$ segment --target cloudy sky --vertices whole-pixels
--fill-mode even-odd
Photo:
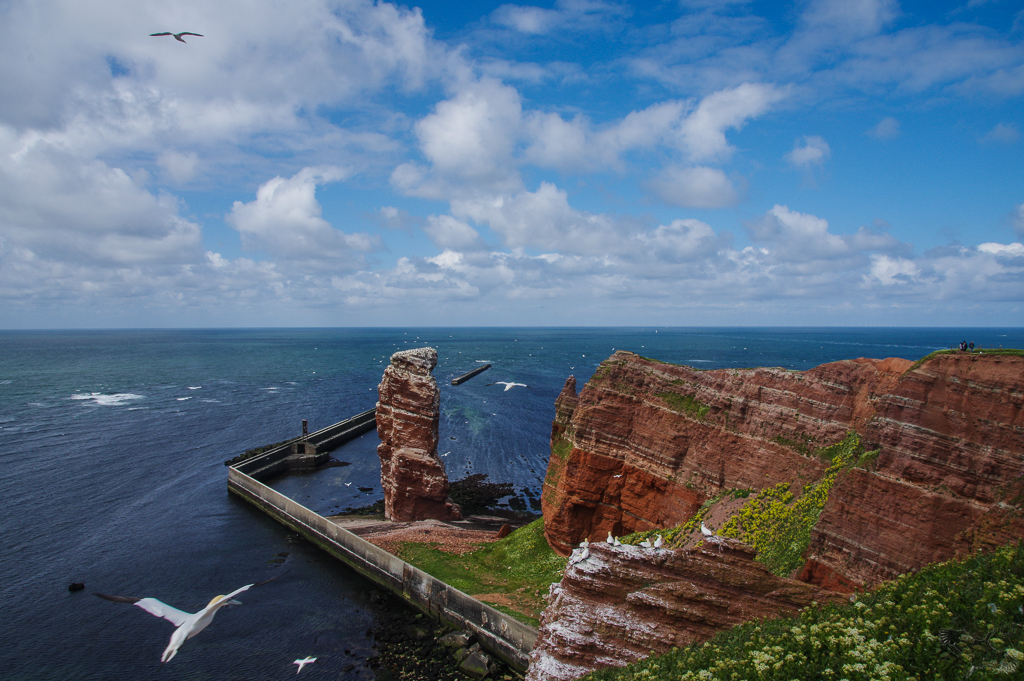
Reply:
[[[524,4],[430,0],[417,6],[358,0],[0,0],[0,328],[451,325],[1023,325],[1024,303],[1024,10],[1014,0],[800,0],[788,3],[716,0],[637,2],[561,0]],[[200,33],[180,42],[160,31]]]

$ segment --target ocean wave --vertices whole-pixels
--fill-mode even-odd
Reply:
[[[197,390],[202,388],[202,386],[189,386],[188,389],[191,390]]]
[[[183,401],[192,399],[191,395],[187,397],[182,397],[176,398],[176,401]]]
[[[86,394],[82,393],[72,395],[70,399],[77,400],[91,400],[96,404],[102,406],[119,406],[134,400],[143,399],[145,396],[129,393],[108,394],[98,393],[90,393]]]

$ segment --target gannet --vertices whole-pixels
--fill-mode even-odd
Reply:
[[[653,547],[657,549],[657,548],[661,548],[664,544],[663,539],[661,534],[658,534],[653,544]]]
[[[589,545],[589,538],[585,538],[580,544],[579,547],[584,549],[588,547]]]
[[[708,528],[706,526],[702,520],[701,525],[701,531],[704,536],[713,536],[714,532]]]
[[[613,533],[609,532],[606,541],[609,544],[613,544],[615,543],[615,539],[612,534]]]
[[[252,587],[265,584],[284,575],[287,571],[276,576],[258,583],[243,586],[226,595],[217,595],[201,610],[195,613],[188,613],[177,609],[154,598],[145,598],[116,596],[98,593],[97,596],[115,602],[134,604],[149,613],[169,621],[175,625],[176,629],[161,657],[161,662],[165,663],[171,660],[185,641],[195,636],[209,625],[220,608],[230,605],[242,605],[239,601],[233,600],[234,596]]]
[[[652,548],[652,544],[650,540],[649,539],[645,539],[639,543],[639,545],[645,548]]]
[[[170,621],[177,627],[161,657],[161,662],[165,663],[171,660],[185,641],[199,633],[209,625],[219,609],[228,605],[242,605],[239,601],[233,600],[233,596],[251,588],[253,584],[239,588],[227,595],[219,595],[213,598],[206,607],[195,613],[188,613],[177,609],[154,598],[141,598],[114,596],[97,593],[99,597],[116,602],[133,604],[154,615]]]
[[[181,42],[186,43],[181,36],[186,35],[191,35],[201,37],[204,35],[190,32],[171,33],[173,32],[162,32],[160,33],[149,34],[151,37],[162,36],[173,36],[177,40]]]
[[[298,665],[297,674],[301,671],[304,665],[315,662],[318,658],[307,656],[306,658],[299,660],[294,661],[293,665],[294,664]]]
[[[505,386],[504,391],[507,391],[516,386],[521,387],[530,387],[525,384],[518,383],[512,382],[500,381],[486,385],[493,385],[500,384]]]

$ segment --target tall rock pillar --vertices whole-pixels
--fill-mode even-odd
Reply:
[[[378,389],[379,399],[376,412],[377,433],[382,443],[377,447],[381,465],[381,482],[384,493],[385,518],[395,521],[410,521],[426,519],[456,520],[461,518],[460,507],[448,498],[449,483],[443,464],[437,454],[439,415],[439,389],[431,373],[437,362],[437,351],[428,347],[403,351],[393,354]]]

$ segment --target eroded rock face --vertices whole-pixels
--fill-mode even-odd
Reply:
[[[834,588],[852,590],[981,547],[1024,535],[1020,511],[1024,488],[1024,357],[961,354],[939,356],[910,371],[910,361],[858,359],[827,364],[802,372],[771,368],[704,371],[647,360],[629,352],[618,352],[605,361],[577,397],[568,384],[557,401],[550,462],[543,496],[545,529],[550,544],[565,556],[581,539],[677,525],[692,516],[706,500],[726,488],[760,489],[783,482],[794,482],[793,492],[821,475],[828,463],[809,455],[813,448],[839,442],[850,429],[857,430],[868,449],[881,448],[878,459],[844,474],[835,485],[815,530],[802,579]]]
[[[527,681],[568,681],[597,669],[629,664],[645,657],[706,640],[721,630],[752,619],[794,614],[813,602],[838,602],[848,597],[800,582],[776,577],[753,559],[753,550],[740,542],[728,541],[721,551],[714,547],[685,550],[647,549],[635,546],[614,547],[605,543],[590,543],[588,559],[576,562],[580,552],[574,554],[560,583],[552,586],[542,618],[538,642],[531,654]]]
[[[431,373],[437,362],[437,351],[432,348],[417,348],[393,354],[379,386],[376,416],[377,430],[381,443],[378,448],[381,465],[381,482],[384,493],[386,519],[398,521],[408,521],[428,519],[449,520],[460,519],[460,508],[448,498],[449,483],[444,467],[437,453],[439,414],[439,392],[437,384]]]

